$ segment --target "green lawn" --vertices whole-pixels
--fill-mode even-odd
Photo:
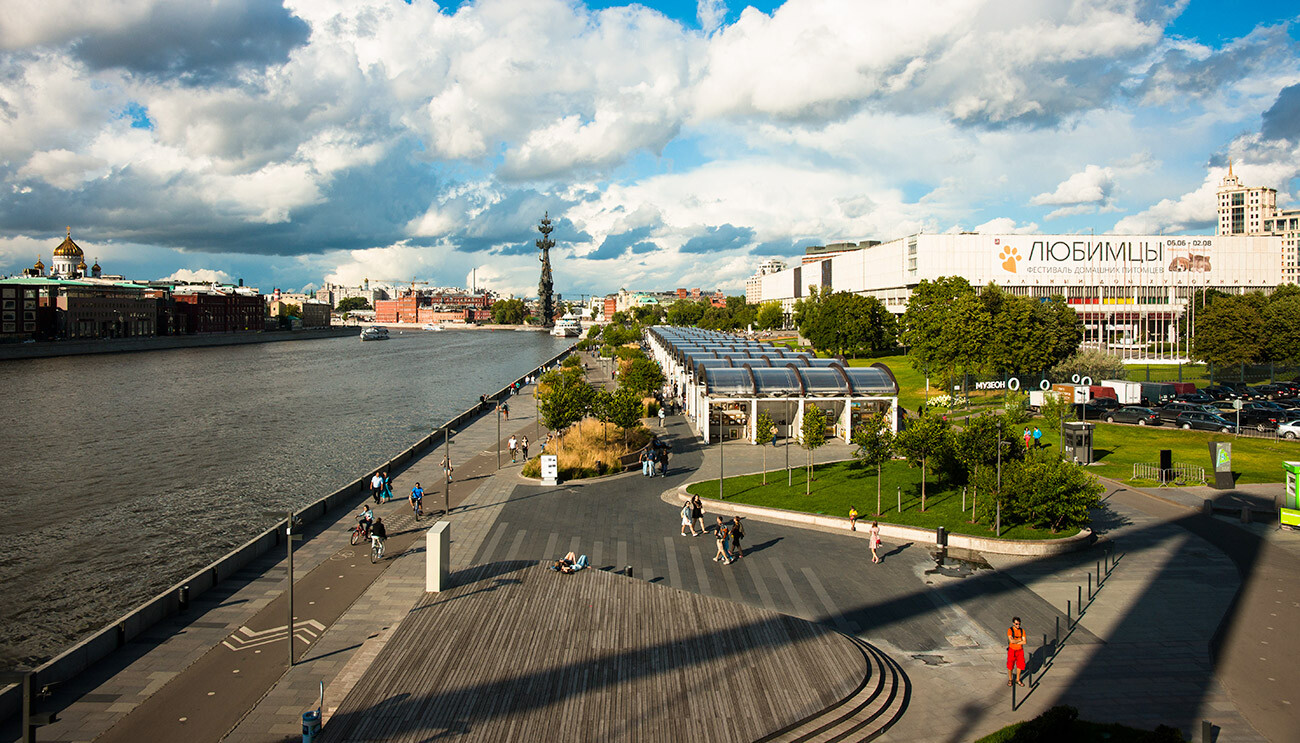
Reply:
[[[762,474],[726,478],[723,489],[726,500],[760,506],[846,517],[851,506],[858,510],[861,519],[869,523],[876,508],[876,479],[874,469],[865,468],[855,462],[841,462],[815,466],[810,495],[805,495],[805,467],[793,469],[793,487],[787,487],[787,475],[783,468],[777,467],[767,474],[767,485],[762,485]],[[987,524],[970,524],[970,511],[962,512],[962,489],[932,476],[927,479],[927,511],[920,511],[920,468],[911,468],[903,461],[893,461],[883,468],[881,503],[885,513],[878,521],[934,529],[942,524],[949,532],[985,537],[994,536],[993,527]],[[1050,539],[1070,536],[1077,532],[1065,531],[1055,534],[1025,526],[1002,529],[1002,537],[1012,539]],[[688,492],[710,498],[718,498],[718,480],[710,480],[689,485]],[[902,495],[902,512],[897,511],[899,487]]]
[[[1207,476],[1213,482],[1209,443],[1215,441],[1232,441],[1232,468],[1238,484],[1275,483],[1285,481],[1281,462],[1300,460],[1300,443],[1265,439],[1239,438],[1222,434],[1177,429],[1170,426],[1151,427],[1098,423],[1094,431],[1094,451],[1100,464],[1089,469],[1096,474],[1120,480],[1130,480],[1134,463],[1158,463],[1160,449],[1171,449],[1174,462],[1205,467]],[[1044,439],[1055,445],[1055,438],[1044,429]]]
[[[1046,735],[1033,735],[1021,731],[1030,721],[1015,723],[980,739],[975,743],[1036,743],[1040,742],[1061,743],[1165,743],[1184,740],[1172,731],[1165,732],[1165,737],[1160,737],[1155,733],[1114,723],[1098,723],[1076,719],[1064,732],[1055,730]]]

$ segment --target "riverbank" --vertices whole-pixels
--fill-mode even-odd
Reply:
[[[79,341],[51,341],[0,345],[0,361],[98,354],[122,353],[251,344],[297,340],[310,340],[340,337],[359,334],[359,330],[351,326],[278,331],[266,331],[238,333],[85,340]]]

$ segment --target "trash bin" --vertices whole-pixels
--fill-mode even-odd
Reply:
[[[303,743],[313,743],[321,729],[321,714],[320,710],[310,710],[302,713],[302,739]]]
[[[948,534],[945,527],[940,526],[936,528],[936,546],[942,547],[946,547],[948,543]]]

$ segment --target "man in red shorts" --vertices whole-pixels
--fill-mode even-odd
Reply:
[[[1008,687],[1014,683],[1023,687],[1024,683],[1020,679],[1020,674],[1025,668],[1025,656],[1024,652],[1025,634],[1021,626],[1021,621],[1019,617],[1013,617],[1011,627],[1007,629],[1008,645],[1007,663],[1008,675]]]

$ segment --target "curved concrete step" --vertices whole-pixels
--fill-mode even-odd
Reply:
[[[830,743],[842,741],[870,741],[882,734],[900,718],[910,701],[910,682],[897,664],[885,654],[873,646],[854,637],[848,636],[862,654],[869,670],[858,688],[838,703],[793,724],[760,739],[757,743]]]

